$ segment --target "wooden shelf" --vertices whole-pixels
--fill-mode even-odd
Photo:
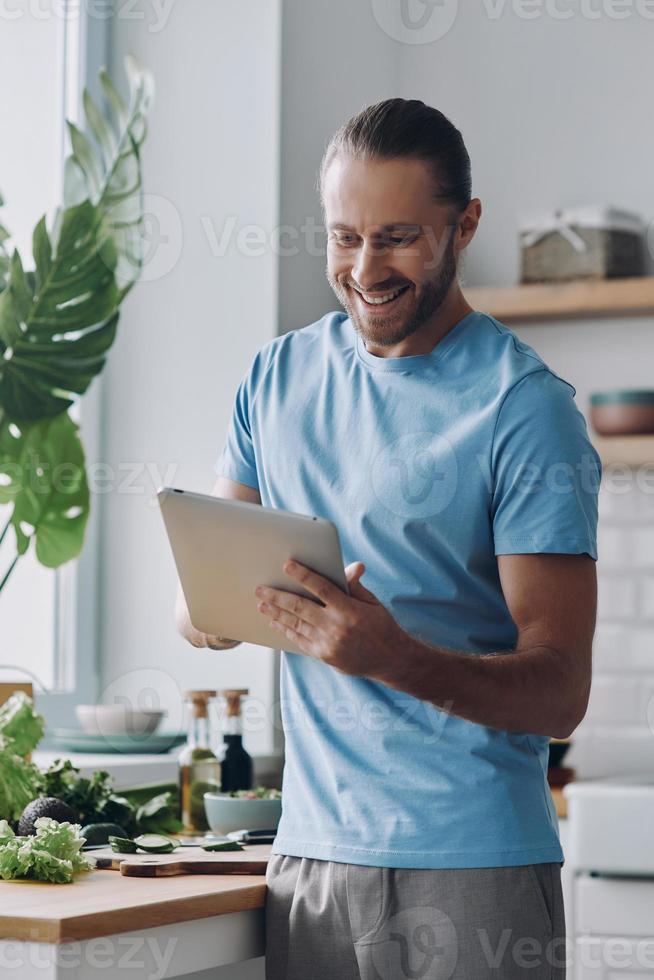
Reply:
[[[646,464],[654,464],[654,435],[643,435],[604,437],[595,434],[592,439],[594,445],[601,457],[603,464],[614,464],[619,463],[634,467]]]
[[[523,322],[545,320],[591,318],[614,316],[629,316],[654,314],[654,276],[604,280],[578,280],[565,283],[521,285],[511,287],[463,289],[466,299],[475,309],[486,312],[504,322]]]

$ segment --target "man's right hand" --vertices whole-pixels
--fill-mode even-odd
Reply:
[[[214,650],[230,649],[238,645],[241,641],[206,634],[196,629],[191,623],[187,605],[182,590],[178,588],[175,606],[175,621],[178,632],[193,646],[197,648],[206,648]]]

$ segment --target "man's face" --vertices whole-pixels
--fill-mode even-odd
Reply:
[[[456,256],[454,240],[456,225],[451,205],[435,202],[433,180],[427,165],[419,160],[365,160],[338,155],[331,163],[324,177],[323,196],[328,239],[328,261],[326,273],[329,283],[364,341],[381,347],[396,345],[428,322],[441,306],[456,275]]]

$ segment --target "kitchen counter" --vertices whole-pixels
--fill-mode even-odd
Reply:
[[[149,783],[162,783],[176,781],[178,774],[177,758],[181,750],[179,747],[159,754],[97,753],[81,753],[47,747],[47,739],[45,747],[37,749],[32,753],[32,760],[40,769],[45,770],[58,758],[68,758],[75,767],[80,768],[80,775],[89,777],[96,769],[108,770],[117,790],[130,788]],[[282,752],[264,754],[253,754],[254,777],[258,785],[279,785],[283,759]]]
[[[77,874],[73,883],[61,885],[24,881],[0,882],[0,976],[9,965],[13,976],[20,976],[22,980],[80,980],[107,973],[108,966],[120,971],[121,978],[149,976],[161,980],[203,970],[215,970],[216,980],[224,975],[220,967],[251,960],[251,970],[242,976],[263,977],[265,882],[264,876],[242,875],[185,875],[165,878],[131,878],[109,869]],[[130,947],[140,952],[132,958],[142,966],[132,972],[127,961],[120,965]]]

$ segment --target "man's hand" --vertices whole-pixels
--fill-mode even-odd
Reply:
[[[259,610],[270,617],[272,626],[297,644],[300,650],[350,675],[368,677],[430,703],[459,717],[500,730],[568,738],[585,713],[590,688],[592,648],[596,603],[596,573],[594,560],[587,555],[523,554],[498,556],[498,566],[507,607],[518,629],[518,645],[508,650],[475,655],[425,643],[405,632],[375,597],[358,582],[365,568],[359,561],[346,568],[350,597],[323,577],[298,563],[284,565],[284,570],[317,597],[315,601],[283,591],[259,586]]]
[[[178,587],[175,606],[175,621],[178,632],[194,647],[204,649],[208,648],[213,650],[230,649],[238,645],[239,641],[213,636],[201,632],[192,625],[187,606],[182,590]]]
[[[350,596],[327,579],[298,562],[290,561],[283,566],[283,571],[315,596],[315,600],[266,586],[256,588],[259,612],[269,617],[271,626],[299,646],[303,652],[347,674],[372,678],[382,674],[389,660],[395,659],[409,637],[371,591],[365,588],[359,581],[365,570],[363,562],[353,562],[345,570]]]

